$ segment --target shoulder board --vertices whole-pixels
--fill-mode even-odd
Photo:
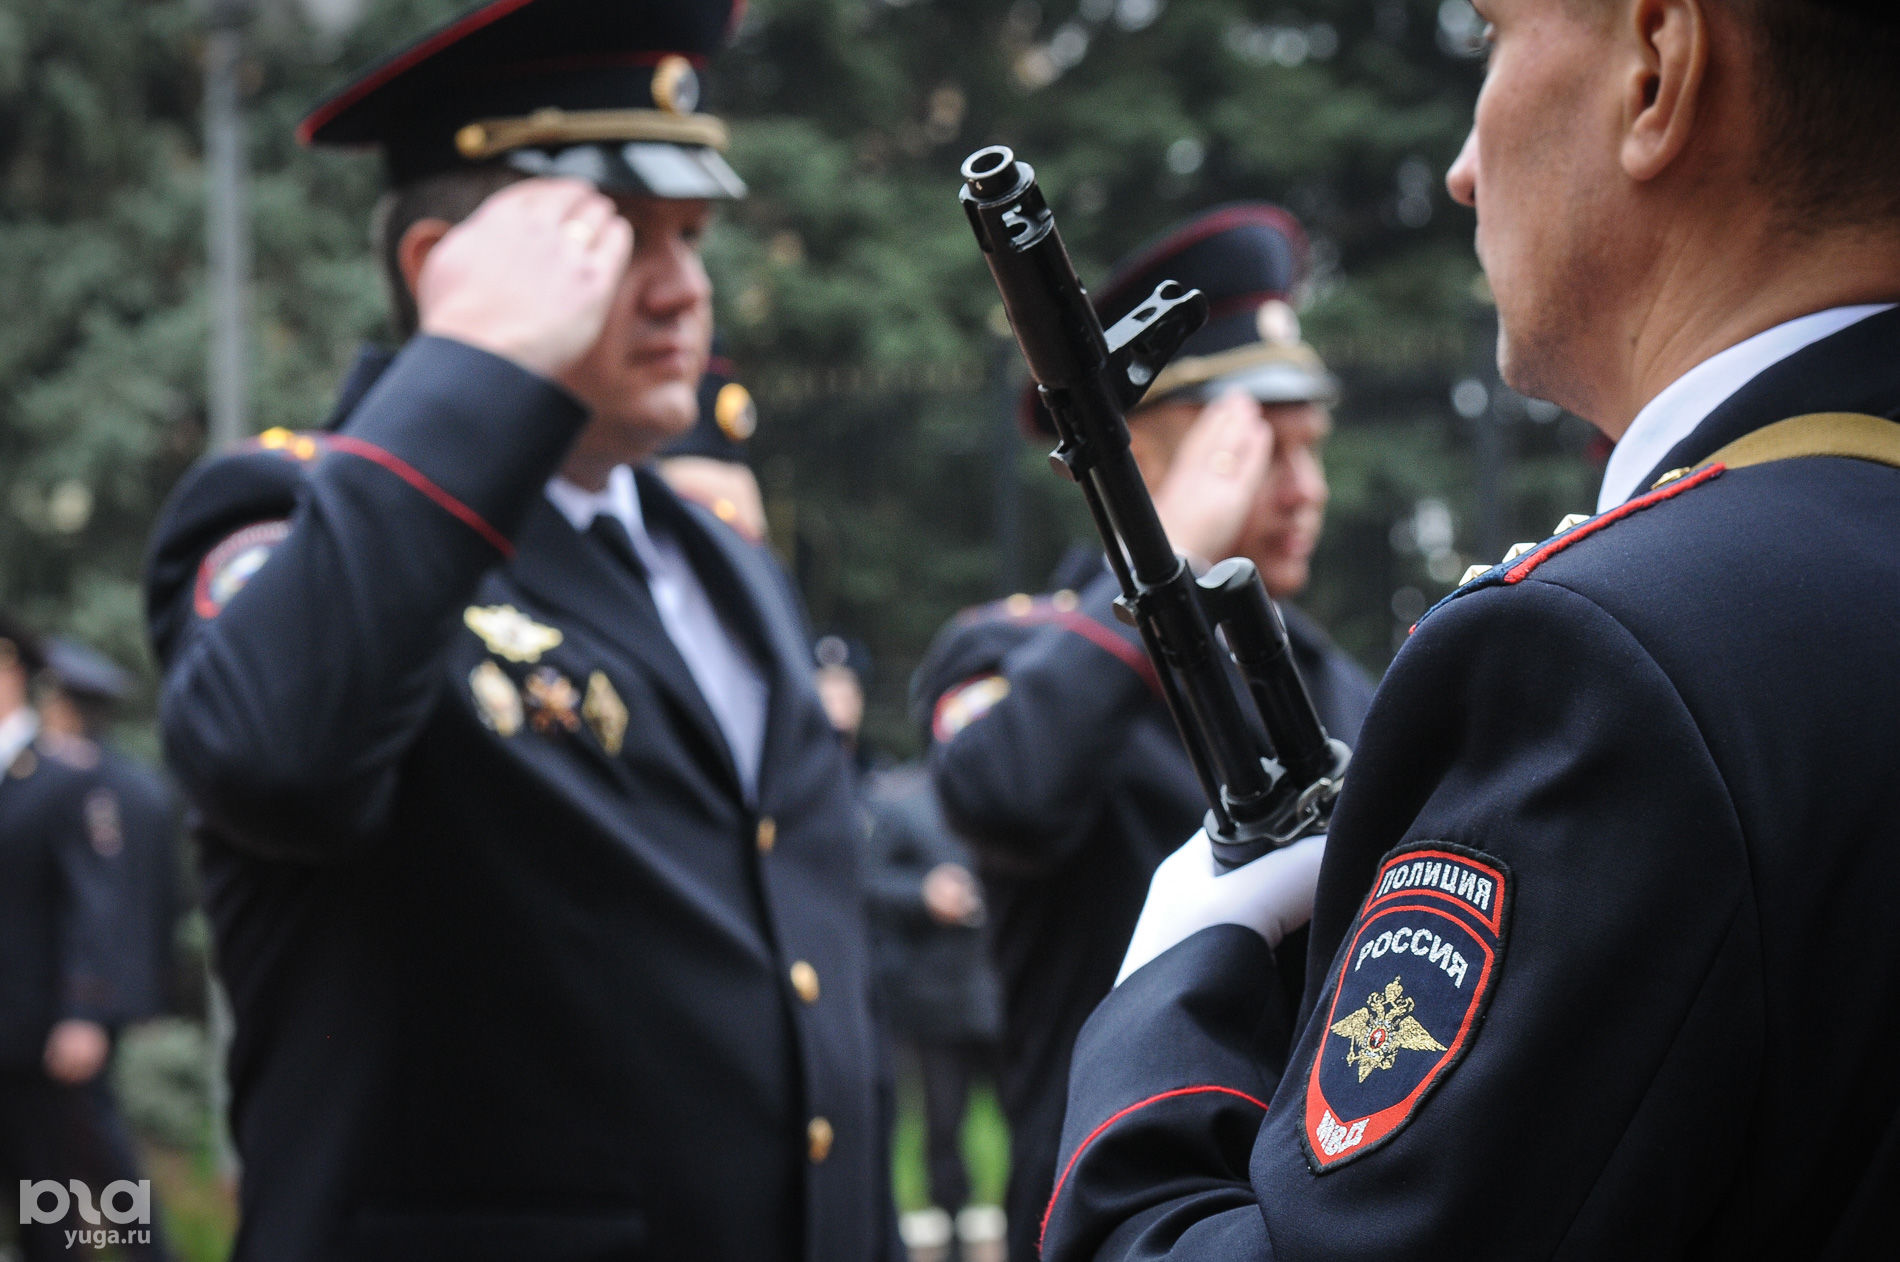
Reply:
[[[1450,602],[1478,590],[1521,583],[1551,558],[1618,522],[1686,492],[1720,476],[1727,468],[1720,463],[1703,466],[1692,473],[1668,475],[1652,490],[1603,513],[1592,516],[1574,515],[1561,521],[1555,534],[1541,542],[1515,544],[1500,562],[1489,567],[1475,566],[1468,570],[1461,585],[1428,609],[1411,628],[1413,632],[1431,615]]]
[[[1026,593],[1016,593],[1006,598],[966,609],[955,616],[957,625],[970,626],[993,622],[1020,622],[1041,621],[1074,612],[1078,606],[1079,598],[1073,590],[1064,589],[1048,595],[1032,596]]]

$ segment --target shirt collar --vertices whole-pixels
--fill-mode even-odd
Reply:
[[[1766,369],[1810,345],[1868,317],[1891,308],[1891,303],[1835,307],[1791,320],[1753,336],[1706,359],[1669,385],[1641,410],[1616,445],[1605,470],[1597,505],[1599,513],[1617,507],[1642,489],[1641,479],[1721,404]]]
[[[33,741],[38,734],[39,724],[37,713],[30,707],[22,706],[0,722],[0,772],[11,766],[16,759]]]
[[[589,491],[558,475],[548,482],[546,492],[548,498],[577,531],[585,532],[596,517],[604,514],[618,519],[638,546],[649,542],[635,476],[630,466],[618,465],[609,472],[605,485],[598,491]]]

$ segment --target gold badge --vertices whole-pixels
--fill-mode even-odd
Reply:
[[[668,54],[655,65],[651,86],[654,103],[660,109],[671,114],[690,114],[696,109],[699,99],[699,80],[689,60],[677,54]]]
[[[537,623],[510,604],[482,607],[471,606],[465,611],[464,621],[468,628],[480,637],[491,653],[513,662],[532,663],[562,642],[564,634],[557,629]]]
[[[580,701],[580,694],[571,681],[551,667],[541,667],[534,672],[523,685],[532,727],[541,734],[551,735],[559,731],[573,732],[578,730],[581,721],[576,709]]]
[[[1283,300],[1271,299],[1261,304],[1255,314],[1256,331],[1261,342],[1273,346],[1291,346],[1299,343],[1301,336],[1301,327],[1299,319],[1293,308]]]
[[[597,670],[591,673],[581,712],[590,729],[610,756],[619,756],[628,724],[628,710],[604,673]]]
[[[1364,1082],[1374,1071],[1393,1068],[1400,1050],[1437,1051],[1447,1050],[1411,1014],[1417,1002],[1404,995],[1400,979],[1396,978],[1381,991],[1369,994],[1365,1006],[1331,1026],[1332,1033],[1345,1037],[1351,1044],[1346,1057],[1347,1065],[1357,1065],[1359,1082]]]
[[[472,695],[484,724],[502,737],[512,736],[520,728],[523,718],[523,707],[520,695],[514,684],[494,661],[485,660],[470,672],[469,683]]]
[[[757,410],[749,391],[739,382],[729,382],[720,389],[715,398],[714,418],[721,432],[734,442],[743,443],[753,436],[757,427]]]

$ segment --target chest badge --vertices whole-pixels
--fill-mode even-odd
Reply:
[[[563,633],[555,628],[537,623],[510,604],[487,606],[471,606],[464,611],[464,622],[484,643],[492,654],[512,662],[533,663],[564,640]]]
[[[479,714],[485,725],[504,738],[511,736],[520,728],[524,715],[522,699],[514,684],[493,660],[485,660],[469,674],[469,686]]]
[[[581,712],[583,718],[608,755],[617,757],[621,751],[629,719],[628,709],[603,671],[596,670],[590,674]]]
[[[541,667],[528,677],[523,687],[529,711],[529,720],[535,731],[547,735],[563,731],[571,733],[578,730],[580,723],[577,707],[581,701],[580,694],[571,681],[551,667]]]
[[[1375,1072],[1394,1068],[1400,1051],[1446,1051],[1445,1045],[1437,1041],[1412,1014],[1417,1001],[1404,995],[1401,979],[1396,978],[1383,989],[1367,996],[1366,1005],[1330,1027],[1333,1034],[1346,1038],[1350,1045],[1346,1053],[1346,1064],[1357,1066],[1358,1080],[1362,1083]]]

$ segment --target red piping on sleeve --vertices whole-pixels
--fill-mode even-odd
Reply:
[[[366,459],[390,471],[473,530],[507,559],[512,559],[516,550],[510,541],[472,509],[440,487],[411,465],[384,449],[347,435],[328,435],[324,441],[331,448]]]
[[[1190,1095],[1213,1093],[1230,1095],[1245,1101],[1266,1112],[1269,1105],[1252,1096],[1233,1088],[1217,1085],[1200,1085],[1169,1090],[1150,1097],[1122,1109],[1096,1127],[1083,1141],[1064,1168],[1056,1183],[1039,1228],[1038,1245],[1039,1252],[1056,1203],[1076,1163],[1089,1146],[1113,1124],[1136,1111],[1163,1100]]]

